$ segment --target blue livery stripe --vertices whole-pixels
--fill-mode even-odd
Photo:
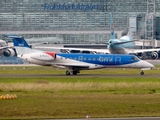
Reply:
[[[134,63],[140,61],[139,58],[135,57],[137,56],[132,55],[116,54],[64,54],[60,53],[56,55],[59,55],[57,56],[63,57],[68,59],[72,59],[74,60],[83,62],[92,64],[103,65],[122,65]]]

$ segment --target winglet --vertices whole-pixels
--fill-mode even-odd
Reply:
[[[114,24],[112,18],[112,14],[110,12],[110,39],[117,39],[115,37],[114,28]]]

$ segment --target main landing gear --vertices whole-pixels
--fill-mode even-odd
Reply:
[[[70,75],[70,73],[67,69],[66,74],[66,75]]]
[[[142,71],[141,70],[140,75],[144,75],[144,72]]]
[[[71,75],[71,74],[76,75],[78,75],[76,74],[80,72],[75,70],[73,71],[68,71],[67,69],[66,74],[67,75]]]

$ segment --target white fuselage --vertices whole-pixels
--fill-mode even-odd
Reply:
[[[64,66],[64,68],[68,67],[69,66],[83,66],[81,67],[86,66],[88,66],[87,69],[95,69],[107,67],[110,68],[118,68],[116,67],[121,68],[150,68],[154,67],[153,65],[145,61],[141,60],[140,60],[137,62],[132,63],[128,64],[121,64],[111,65],[99,64],[98,65],[94,59],[94,57],[90,57],[90,62],[86,62],[81,60],[78,60],[74,58],[68,58],[57,55],[54,57],[49,56],[51,55],[46,55],[46,54],[39,52],[41,53],[36,53],[20,55],[18,57],[30,63],[31,63],[44,66],[60,66],[60,67]],[[117,61],[122,63],[124,61]],[[94,63],[92,62],[93,60],[94,62]],[[105,61],[100,61],[103,62]],[[93,54],[92,56],[94,56]]]

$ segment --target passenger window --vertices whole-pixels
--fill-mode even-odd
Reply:
[[[83,57],[80,56],[78,59],[81,61],[82,61]]]
[[[136,56],[135,55],[135,60],[139,60],[140,59]]]

